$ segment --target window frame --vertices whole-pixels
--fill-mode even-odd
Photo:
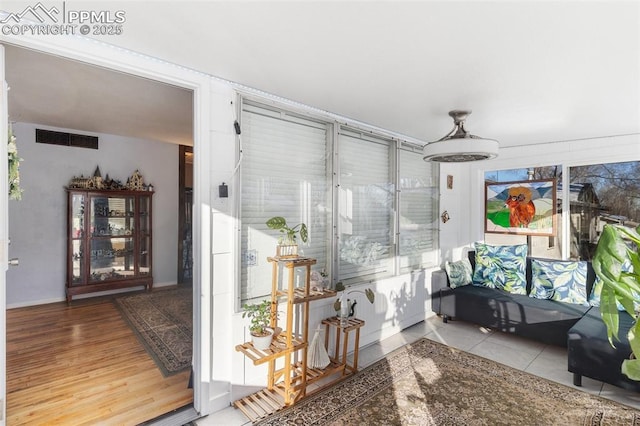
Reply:
[[[425,162],[425,166],[429,165],[431,167],[430,174],[431,183],[428,187],[428,192],[432,193],[431,199],[436,200],[435,206],[431,206],[431,210],[432,216],[429,222],[430,226],[429,229],[432,234],[432,239],[434,246],[431,250],[432,254],[417,264],[404,266],[401,264],[403,255],[402,250],[402,234],[400,221],[403,205],[403,197],[402,178],[407,175],[403,172],[402,152],[413,154],[420,157],[423,162],[422,147],[412,144],[408,144],[402,141],[398,141],[397,146],[397,160],[396,193],[397,199],[396,204],[397,208],[396,235],[397,244],[396,261],[396,274],[408,273],[417,270],[435,266],[439,264],[440,230],[439,228],[440,224],[439,209],[440,199],[440,170],[439,163],[429,162]]]
[[[332,218],[334,222],[334,233],[332,237],[334,250],[333,257],[333,282],[342,281],[346,286],[364,283],[372,283],[378,280],[398,275],[397,261],[397,211],[397,169],[396,140],[384,137],[349,126],[342,125],[337,127],[337,134],[334,140],[334,180],[333,184],[334,192],[334,208]],[[392,208],[390,213],[389,226],[389,238],[390,246],[388,260],[389,267],[387,271],[362,274],[349,278],[341,278],[340,253],[341,230],[340,223],[336,220],[340,215],[341,205],[340,201],[341,175],[341,165],[342,157],[340,153],[340,135],[368,142],[386,146],[388,154],[387,168],[389,184],[393,186]]]
[[[276,120],[284,120],[290,123],[317,128],[325,127],[325,149],[326,167],[324,171],[324,181],[326,192],[325,199],[329,204],[332,199],[330,184],[331,163],[330,159],[332,146],[330,136],[332,132],[331,123],[311,117],[295,113],[289,110],[266,104],[250,99],[246,99],[241,97],[239,101],[239,121],[242,130],[242,120],[245,116],[245,111],[265,117],[270,117]],[[247,302],[258,300],[267,295],[250,294],[242,285],[248,286],[249,282],[243,282],[244,252],[252,248],[245,245],[243,236],[244,224],[242,195],[247,177],[243,172],[243,150],[241,133],[237,139],[238,177],[238,191],[240,195],[236,200],[236,205],[238,228],[236,239],[238,248],[236,258],[237,308]],[[325,244],[326,269],[330,270],[331,258],[331,244]],[[272,253],[260,253],[257,262],[264,263],[267,256],[275,255],[275,246]],[[327,234],[329,234],[331,225],[328,220],[326,224]],[[324,265],[318,264],[313,270],[322,270]],[[272,236],[277,235],[277,231],[269,231]],[[301,244],[300,249],[304,250],[304,244]],[[333,206],[328,206],[330,212]],[[264,217],[265,222],[270,217]]]
[[[389,153],[387,158],[390,183],[393,187],[389,225],[389,236],[392,247],[389,253],[389,270],[385,272],[358,276],[342,281],[347,286],[373,283],[377,281],[437,266],[439,261],[439,219],[435,219],[430,230],[433,234],[434,248],[434,255],[416,265],[409,265],[402,267],[400,259],[400,223],[399,210],[401,199],[399,188],[402,171],[400,150],[422,155],[422,146],[405,139],[391,136],[380,129],[373,130],[364,125],[342,121],[335,117],[320,111],[316,113],[298,110],[294,107],[266,101],[262,98],[239,94],[235,112],[241,125],[245,104],[270,111],[288,118],[313,121],[326,126],[326,146],[327,154],[326,169],[327,201],[331,203],[327,220],[327,238],[331,239],[326,248],[327,252],[326,271],[330,279],[332,287],[339,281],[340,261],[339,251],[340,233],[337,219],[339,214],[340,161],[339,138],[341,131],[361,135],[366,142],[386,144]],[[242,276],[242,254],[247,248],[242,245],[243,214],[241,197],[237,197],[235,207],[238,226],[236,252],[237,309],[250,299],[243,299]],[[241,135],[237,135],[237,162],[234,172],[237,176],[239,194],[243,193],[243,177],[242,166],[243,148]],[[434,180],[432,184],[436,195],[432,198],[436,204],[432,209],[437,214],[440,202],[439,181],[439,168],[437,163],[431,173]]]

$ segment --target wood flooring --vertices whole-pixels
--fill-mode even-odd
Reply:
[[[69,307],[65,302],[7,310],[7,425],[136,425],[193,402],[193,390],[188,388],[189,371],[165,378],[120,315],[117,309],[108,298],[74,300]]]

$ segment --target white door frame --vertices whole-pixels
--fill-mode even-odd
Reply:
[[[4,48],[1,44],[0,47],[0,134],[2,138],[0,145],[0,158],[6,159],[0,162],[0,176],[4,177],[0,181],[0,202],[0,306],[0,426],[6,425],[6,305],[6,272],[8,268],[8,246],[9,242],[8,227],[8,181],[7,176],[8,172],[7,155],[7,147],[6,138],[8,134],[8,115],[7,86],[5,81]]]
[[[193,344],[194,392],[194,407],[199,414],[205,415],[220,408],[219,396],[212,396],[215,402],[210,400],[210,395],[212,344],[211,267],[210,263],[211,241],[209,229],[211,221],[210,161],[211,155],[210,127],[211,107],[211,78],[207,75],[129,52],[101,42],[75,37],[0,36],[0,42],[19,46],[154,80],[193,90],[194,148],[193,270],[194,274],[193,289],[194,340]],[[4,345],[6,336],[4,311],[6,307],[5,292],[5,272],[7,267],[6,242],[6,214],[0,233],[0,249],[2,266],[0,284],[1,289],[0,306],[1,323],[0,372],[1,377],[0,398],[4,398],[6,349]],[[0,118],[0,134],[7,136],[6,121]],[[0,211],[6,211],[6,206],[0,202]],[[3,161],[4,171],[0,170],[6,176],[6,161]],[[4,422],[4,405],[3,401],[2,408]],[[4,147],[6,159],[6,143]]]

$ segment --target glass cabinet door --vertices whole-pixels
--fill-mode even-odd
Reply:
[[[85,230],[85,196],[82,194],[71,194],[71,216],[70,221],[71,225],[69,231],[71,235],[69,236],[71,243],[71,285],[81,284],[83,281],[85,264],[83,255],[84,251],[84,243],[83,245]]]
[[[146,196],[140,196],[139,199],[140,211],[139,209],[140,231],[142,235],[148,235],[150,231],[150,197]]]
[[[93,282],[118,279],[132,278],[135,274],[134,251],[134,239],[130,237],[128,238],[95,238],[91,240],[91,263],[89,281]]]
[[[109,195],[107,196],[92,196],[90,217],[91,223],[91,249],[89,278],[90,282],[130,278],[135,275],[135,255],[134,250],[135,244],[133,236],[135,229],[135,196],[115,196]]]
[[[150,258],[150,237],[141,236],[140,241],[139,271],[139,275],[149,275],[151,267]]]
[[[135,198],[131,196],[116,197],[114,196],[95,196],[91,198],[91,237],[105,237],[131,235],[134,231],[134,225],[135,213],[134,206]]]
[[[150,213],[151,205],[151,198],[148,196],[140,196],[139,199],[139,248],[138,271],[140,275],[149,275],[151,270],[151,259],[150,255],[151,245],[151,227],[150,223],[151,219]]]

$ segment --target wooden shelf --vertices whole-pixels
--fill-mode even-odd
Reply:
[[[345,366],[334,359],[330,357],[330,364],[323,369],[319,369],[307,367],[306,379],[307,385],[309,385],[327,378],[333,375],[337,374],[341,374],[340,380],[344,378],[342,376],[345,370]],[[334,380],[329,383],[334,383],[339,380]],[[297,368],[301,368],[301,365],[297,365]]]
[[[323,291],[313,290],[307,290],[303,287],[298,287],[294,289],[294,298],[293,303],[298,304],[318,300],[334,297],[338,294],[335,290],[325,289]],[[278,297],[288,297],[288,291],[278,290],[276,293]]]
[[[307,396],[339,381],[356,372],[360,328],[364,325],[364,321],[351,317],[342,326],[339,318],[335,317],[325,319],[320,323],[326,327],[325,348],[329,347],[328,335],[330,330],[335,330],[335,354],[331,356],[329,365],[323,369],[309,368],[306,362],[308,351],[309,329],[309,302],[337,296],[337,291],[327,289],[315,290],[310,287],[311,266],[316,264],[316,259],[302,257],[292,258],[270,257],[266,259],[272,264],[272,285],[271,298],[272,308],[277,310],[279,303],[286,307],[286,314],[282,324],[284,329],[267,350],[256,350],[250,342],[235,346],[236,350],[246,355],[256,365],[268,363],[267,388],[234,402],[234,406],[240,409],[253,423],[283,408],[294,404]],[[295,277],[294,268],[302,267],[306,269],[306,277],[304,286],[294,287]],[[346,357],[350,333],[355,330],[354,362],[349,364]],[[294,317],[294,305],[302,305],[301,314]],[[277,289],[280,274],[287,288]],[[278,327],[278,318],[272,315],[271,327]],[[319,384],[315,390],[308,391],[309,384]],[[282,363],[277,363],[281,368],[276,369],[276,360],[281,358]],[[285,330],[295,330],[300,332],[294,335]]]
[[[307,368],[306,373],[306,382],[302,383],[302,363],[298,363],[291,368],[295,373],[288,388],[282,381],[275,384],[272,390],[264,389],[234,402],[234,406],[239,409],[249,418],[251,422],[255,422],[284,408],[287,406],[284,401],[287,393],[291,395],[296,402],[317,392],[346,378],[350,374],[345,374],[345,365],[337,362],[331,358],[331,363],[324,369]],[[335,376],[320,387],[312,391],[308,391],[309,385],[331,377]],[[283,373],[283,368],[275,372],[276,375]]]
[[[253,361],[254,365],[259,365],[277,358],[285,354],[305,348],[308,343],[296,338],[292,338],[292,344],[289,348],[286,341],[286,336],[281,333],[276,340],[273,341],[268,349],[264,350],[256,349],[251,342],[246,342],[235,347],[236,351],[241,352]]]
[[[364,321],[354,317],[349,317],[347,320],[346,325],[341,325],[340,318],[336,317],[332,317],[325,319],[321,322],[324,325],[329,325],[334,326],[347,332],[363,326],[364,325]]]
[[[287,268],[291,268],[305,266],[311,266],[316,264],[317,260],[313,258],[299,256],[294,258],[282,257],[274,256],[266,258],[270,262],[280,262],[284,263]]]
[[[275,390],[264,389],[260,391],[238,400],[234,402],[234,406],[239,409],[249,418],[251,422],[255,422],[284,408],[285,406],[283,397]]]

